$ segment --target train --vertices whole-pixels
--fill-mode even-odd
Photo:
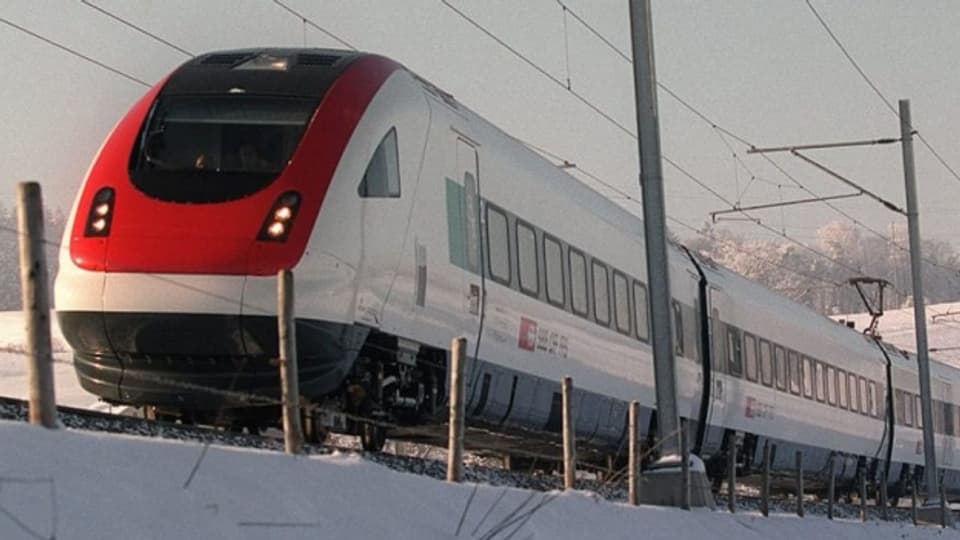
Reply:
[[[467,337],[466,410],[469,422],[499,432],[549,438],[560,429],[560,380],[573,376],[577,441],[611,455],[623,452],[629,401],[640,401],[642,439],[654,442],[657,429],[642,221],[470,110],[451,95],[393,60],[376,54],[326,49],[253,48],[208,53],[188,60],[146,93],[115,126],[95,157],[69,216],[55,284],[56,312],[82,387],[110,403],[130,405],[184,421],[262,428],[279,416],[277,272],[290,269],[295,277],[295,331],[301,397],[327,414],[313,427],[357,433],[370,450],[383,446],[387,425],[443,427],[451,337]],[[924,464],[915,357],[795,303],[673,243],[669,250],[678,408],[688,427],[692,449],[712,466],[736,447],[742,470],[759,467],[764,444],[774,444],[772,468],[793,468],[793,451],[804,451],[806,471],[822,472],[832,459],[842,480],[866,475],[898,495]],[[960,489],[960,371],[937,361],[931,362],[936,449],[941,476],[950,492]]]

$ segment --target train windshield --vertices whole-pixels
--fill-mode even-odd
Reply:
[[[198,203],[227,201],[247,196],[265,187],[283,171],[297,146],[316,105],[316,100],[238,95],[224,96],[175,96],[161,98],[157,103],[131,160],[131,175],[137,187],[149,195],[163,200]]]

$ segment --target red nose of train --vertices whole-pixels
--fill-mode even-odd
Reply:
[[[70,243],[72,261],[82,269],[109,272],[241,275],[267,275],[295,265],[302,255],[339,158],[366,104],[395,65],[380,57],[262,50],[213,54],[190,61],[142,99],[117,126],[92,169],[79,204]]]

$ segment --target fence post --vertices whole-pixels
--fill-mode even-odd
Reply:
[[[575,484],[575,448],[574,427],[572,413],[572,380],[570,376],[564,376],[562,382],[562,412],[564,481],[564,489],[573,489]]]
[[[879,486],[879,502],[881,517],[883,521],[888,521],[888,499],[886,471],[888,470],[884,467],[881,467],[881,473],[883,476]]]
[[[800,517],[804,517],[804,505],[803,498],[804,494],[803,475],[803,471],[802,452],[798,449],[795,454],[797,480],[796,478],[797,514]]]
[[[832,520],[834,516],[835,486],[835,454],[831,453],[829,460],[828,496],[828,502],[827,515],[828,519]]]
[[[770,478],[771,458],[771,449],[769,439],[764,442],[763,457],[762,481],[761,490],[761,512],[764,517],[768,517],[769,513]]]
[[[447,475],[447,482],[461,482],[463,478],[464,399],[463,378],[463,373],[467,343],[465,338],[461,337],[452,340],[451,347],[449,417]]]
[[[866,463],[864,462],[857,468],[859,469],[860,485],[860,518],[863,523],[867,520],[867,487],[866,476],[867,470]]]
[[[737,454],[736,433],[731,431],[729,442],[728,440],[727,467],[728,499],[728,509],[731,513],[735,513],[736,507],[736,496],[735,492],[736,478],[736,464]]]
[[[294,308],[294,276],[290,270],[280,270],[278,274],[278,287],[279,363],[282,391],[284,438],[286,454],[301,454],[303,450],[303,436],[299,406],[299,387]]]
[[[916,469],[913,469],[911,476],[911,516],[914,527],[918,524],[918,483],[916,475]]]
[[[691,498],[689,462],[689,449],[687,433],[687,420],[681,417],[679,425],[679,430],[681,457],[681,508],[689,511]]]
[[[29,382],[29,420],[31,424],[39,424],[51,429],[57,427],[57,420],[50,327],[50,314],[47,267],[44,249],[44,225],[41,188],[38,182],[23,182],[18,184],[18,221],[20,269],[23,308],[25,317],[27,354],[30,363]]]
[[[639,465],[639,442],[638,438],[639,410],[639,401],[631,401],[629,408],[628,435],[629,439],[628,451],[629,453],[628,460],[628,501],[630,505],[638,505],[639,500],[638,487]]]

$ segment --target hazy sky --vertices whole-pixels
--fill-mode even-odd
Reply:
[[[802,0],[653,1],[657,79],[723,128],[761,146],[898,137],[898,119],[857,74]],[[512,135],[560,155],[631,194],[638,194],[636,142],[561,88],[504,49],[437,0],[283,1],[359,49],[391,56],[444,89]],[[109,130],[146,88],[0,23],[0,122],[0,188],[10,206],[17,180],[40,179],[49,204],[69,207],[90,161]],[[812,0],[814,6],[892,105],[900,98],[911,99],[914,124],[953,169],[960,172],[957,122],[960,118],[960,76],[955,57],[960,48],[960,6],[950,1],[896,1],[840,2]],[[565,33],[563,8],[556,0],[449,0],[561,81],[569,76],[573,89],[633,130],[635,125],[631,66],[569,15]],[[195,54],[218,49],[266,45],[343,47],[270,0],[90,1]],[[730,200],[749,205],[810,196],[760,157],[746,155],[744,145],[714,129],[662,91],[659,96],[663,153]],[[3,18],[152,84],[186,59],[185,55],[117,22],[79,1],[4,0],[0,9]],[[960,183],[917,141],[916,152],[923,237],[955,241]],[[903,205],[903,177],[899,145],[811,152],[840,173]],[[668,214],[695,226],[725,204],[665,163]],[[630,52],[627,0],[563,0],[567,5],[624,51]],[[818,226],[842,216],[821,204],[754,213],[765,222],[798,239],[809,240]],[[850,192],[845,186],[787,154],[774,159],[798,181],[819,195]],[[866,198],[837,201],[836,207],[882,233],[902,218]],[[758,236],[770,235],[751,223],[727,223],[735,231]],[[639,207],[600,185],[596,187],[638,213]],[[683,237],[689,232],[670,224]]]

